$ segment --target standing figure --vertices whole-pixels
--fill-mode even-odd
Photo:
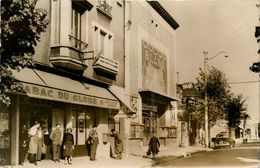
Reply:
[[[96,127],[92,127],[94,128],[90,131],[89,136],[87,142],[88,145],[90,145],[90,160],[95,160],[97,147],[99,143],[98,135],[96,129]]]
[[[153,156],[153,160],[154,159],[156,154],[158,154],[160,145],[160,143],[158,139],[159,138],[157,138],[155,133],[152,134],[154,135],[150,138],[149,145],[150,152],[151,152]]]
[[[49,129],[47,127],[44,132],[44,140],[45,154],[44,159],[50,159],[52,158],[51,147],[52,149],[51,144],[52,144],[51,141],[49,132],[52,132],[47,130]]]
[[[37,161],[41,161],[42,157],[44,139],[42,138],[44,138],[44,134],[40,125],[37,130],[38,145],[37,150]]]
[[[20,131],[19,144],[19,164],[23,165],[24,162],[28,151],[28,146],[29,138],[28,131],[25,124],[24,123]]]
[[[65,134],[64,133],[63,142],[63,155],[65,158],[65,163],[66,165],[68,161],[68,164],[72,164],[72,158],[74,147],[74,138],[72,134],[72,130],[71,128],[67,128],[67,130]]]
[[[37,158],[36,158],[38,147],[38,135],[37,137],[38,127],[41,125],[36,121],[34,126],[31,127],[28,133],[30,138],[29,145],[29,152],[28,150],[29,159],[30,163],[35,163],[33,164],[37,165]]]
[[[113,129],[112,131],[114,135],[115,143],[115,152],[117,156],[116,155],[116,159],[122,159],[122,155],[123,147],[122,141],[120,137],[117,132]]]
[[[110,145],[110,157],[115,158],[116,158],[115,149],[115,136],[113,132],[115,130],[113,129],[112,128],[110,133],[108,133]]]
[[[56,124],[56,128],[52,131],[50,135],[50,139],[52,140],[53,156],[53,161],[58,162],[60,162],[60,150],[62,142],[61,141],[61,125],[62,124],[58,123]]]

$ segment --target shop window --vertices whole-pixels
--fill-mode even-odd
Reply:
[[[163,138],[176,138],[177,136],[176,128],[174,127],[160,127],[160,137]]]
[[[86,134],[85,130],[86,126],[85,127],[86,122],[85,117],[85,113],[83,112],[79,112],[78,115],[78,122],[77,127],[78,125],[77,129],[78,127],[78,132],[77,145],[84,145],[85,143],[86,137],[85,139]]]
[[[133,139],[142,139],[143,137],[144,126],[139,124],[132,124],[131,127],[130,132],[131,130],[130,134],[130,138]]]

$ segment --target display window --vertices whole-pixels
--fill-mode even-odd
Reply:
[[[133,139],[142,139],[143,138],[144,126],[145,125],[135,124],[131,124],[130,132],[131,130],[130,134],[130,138]]]

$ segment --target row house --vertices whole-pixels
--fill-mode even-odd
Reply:
[[[19,158],[19,128],[25,124],[29,129],[36,120],[41,123],[44,130],[46,140],[57,122],[61,123],[63,133],[68,127],[72,128],[75,141],[74,156],[84,156],[88,154],[85,142],[92,127],[96,125],[100,141],[97,151],[97,157],[109,156],[110,150],[108,133],[113,128],[118,131],[123,140],[125,154],[134,153],[141,154],[143,146],[147,146],[148,141],[153,132],[157,133],[163,146],[177,146],[177,122],[175,56],[175,30],[180,26],[158,1],[126,1],[122,0],[116,1],[94,0],[39,0],[36,6],[47,10],[49,23],[47,30],[42,35],[34,56],[35,66],[23,69],[19,72],[13,71],[14,78],[22,83],[24,88],[25,94],[11,94],[12,103],[5,113],[1,113],[2,123],[9,123],[0,128],[2,141],[0,149],[6,153],[1,158],[1,163],[6,163],[17,166]],[[47,148],[46,159],[51,159],[50,150]],[[8,132],[3,136],[2,132]]]

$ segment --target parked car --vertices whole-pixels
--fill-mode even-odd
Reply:
[[[223,148],[227,147],[231,148],[235,147],[235,141],[234,139],[229,137],[227,132],[222,132],[218,134],[217,133],[216,138],[212,138],[212,140],[214,144],[214,148]]]

